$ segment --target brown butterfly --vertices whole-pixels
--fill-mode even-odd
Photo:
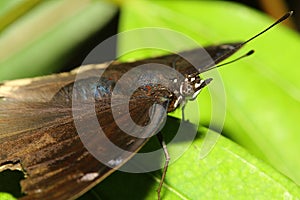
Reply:
[[[116,62],[85,66],[71,72],[29,79],[25,79],[5,82],[0,85],[0,170],[15,169],[22,171],[25,175],[25,179],[21,181],[22,191],[25,195],[19,199],[25,200],[40,199],[48,200],[73,199],[81,195],[100,182],[125,163],[146,143],[149,137],[157,133],[163,125],[166,112],[172,112],[187,101],[195,99],[203,87],[210,83],[211,79],[202,80],[199,76],[202,72],[216,68],[215,64],[219,63],[233,54],[247,43],[273,26],[289,17],[293,12],[289,12],[267,29],[245,42],[218,45],[187,51],[178,55],[169,55],[127,63],[120,63]],[[137,125],[146,128],[138,132],[128,124],[128,115],[122,113],[117,116],[117,123],[112,110],[128,109],[128,102],[130,117]],[[111,152],[101,140],[108,138],[112,143],[127,152]],[[98,130],[89,127],[94,115],[105,134],[99,138]],[[123,79],[124,74],[144,64],[143,70],[137,70],[135,76]],[[102,155],[105,162],[100,162],[87,149],[87,145]],[[122,78],[121,88],[115,95],[114,103],[112,103],[112,94],[117,84]],[[140,85],[128,97],[127,90],[135,81]],[[81,123],[80,130],[88,142],[84,145],[76,123]],[[186,57],[197,58],[197,67],[191,64]],[[160,192],[167,167],[166,163],[163,177],[159,188]],[[160,64],[168,67],[156,69],[154,64]],[[164,110],[153,108],[153,104],[160,105]],[[125,132],[119,127],[118,123],[124,125],[127,131]],[[89,111],[91,101],[94,102],[93,109]],[[126,133],[135,132],[135,136]],[[209,56],[203,54],[204,49]],[[81,78],[76,78],[78,72]],[[74,117],[74,112],[80,113]],[[146,126],[152,123],[156,126]],[[174,69],[180,74],[173,73]],[[161,145],[165,146],[163,140]],[[146,81],[151,79],[151,83]]]

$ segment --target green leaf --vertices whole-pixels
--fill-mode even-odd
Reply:
[[[63,1],[44,1],[38,4],[33,8],[24,12],[22,16],[14,17],[15,12],[19,10],[20,4],[13,6],[6,6],[10,9],[4,9],[2,13],[10,23],[1,33],[0,40],[1,49],[0,50],[0,80],[4,80],[44,74],[57,70],[64,61],[64,57],[70,53],[74,47],[94,33],[106,24],[115,12],[117,8],[103,1],[74,1],[67,0]]]
[[[21,1],[12,1],[2,0],[0,3],[0,31],[4,30],[5,28],[16,20],[20,17],[22,17],[22,16],[36,5],[41,2],[41,0]]]
[[[0,192],[0,199],[3,200],[16,200],[16,198],[15,198],[11,195],[7,193]]]

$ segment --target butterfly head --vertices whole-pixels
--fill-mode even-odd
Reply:
[[[184,106],[187,100],[191,100],[189,101],[195,100],[198,95],[202,89],[212,81],[212,78],[206,79],[205,80],[200,78],[198,72],[197,74],[187,75],[185,79],[180,84],[179,91],[177,91],[177,96],[178,96],[176,100],[172,106],[172,110],[174,110],[180,105]]]

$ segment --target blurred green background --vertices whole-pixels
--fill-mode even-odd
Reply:
[[[239,54],[240,55],[253,48],[257,52],[251,57],[219,69],[225,89],[226,99],[226,117],[222,136],[210,154],[202,160],[199,159],[199,149],[211,118],[211,108],[210,93],[206,90],[197,98],[201,109],[201,120],[199,128],[199,137],[184,156],[169,168],[163,194],[164,199],[228,199],[232,197],[243,199],[277,199],[299,197],[300,171],[299,147],[300,139],[298,124],[300,113],[300,82],[298,76],[299,70],[297,57],[300,51],[300,39],[297,31],[300,10],[298,1],[273,1],[272,5],[261,1],[153,1],[139,0],[135,1],[61,0],[41,1],[37,0],[23,1],[1,0],[0,8],[0,80],[5,80],[42,75],[69,70],[80,65],[88,53],[101,42],[116,33],[137,28],[152,27],[168,28],[187,35],[202,45],[218,44],[228,42],[244,41],[275,21],[270,16],[278,18],[290,9],[295,10],[295,17],[288,22],[289,27],[279,26],[247,45]],[[156,189],[161,172],[145,174],[131,174],[116,172],[80,199],[123,199],[127,197],[133,199],[152,199],[156,197]],[[143,37],[137,36],[133,39],[116,41],[116,45],[109,50],[111,54],[116,54],[122,48],[143,41]],[[130,60],[157,55],[157,52],[148,51],[142,54],[136,53],[130,54]],[[152,35],[151,40],[172,43],[167,36]],[[177,122],[172,120],[166,127],[166,132],[170,131]],[[172,115],[180,118],[180,111]],[[182,45],[184,50],[193,48]],[[1,198],[11,198],[2,194]],[[191,111],[185,115],[194,115]]]

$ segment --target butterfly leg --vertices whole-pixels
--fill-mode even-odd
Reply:
[[[181,108],[182,116],[182,121],[185,122],[186,121],[184,115],[185,105],[187,104],[184,103]]]
[[[167,148],[166,144],[163,138],[163,136],[161,132],[160,131],[157,135],[159,141],[163,149],[165,157],[166,158],[163,170],[163,172],[160,183],[159,182],[159,186],[157,190],[158,196],[158,200],[160,200],[161,199],[160,194],[162,187],[166,174],[168,167],[169,162],[170,160],[170,156],[168,151]]]

